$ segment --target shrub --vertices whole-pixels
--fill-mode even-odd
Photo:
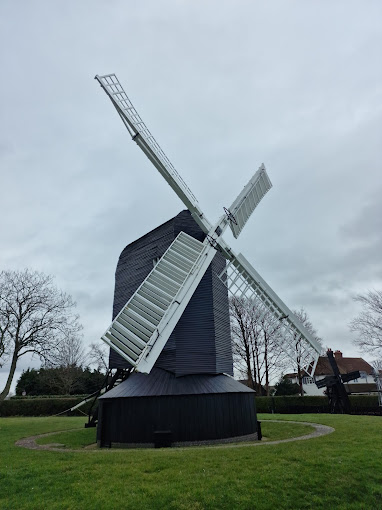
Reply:
[[[313,413],[329,413],[330,410],[327,396],[275,396],[273,397],[255,397],[257,413],[275,413],[290,414]],[[350,395],[351,410],[352,414],[382,414],[382,408],[378,406],[378,397],[369,395]]]
[[[19,416],[50,416],[62,413],[79,403],[84,399],[82,398],[77,398],[68,397],[64,398],[30,398],[23,399],[19,398],[2,401],[0,404],[0,417]],[[82,412],[76,410],[66,414],[73,416],[88,412],[92,402],[92,400],[85,404],[80,408]]]
[[[16,394],[21,397],[24,392],[29,396],[33,395],[37,396],[42,395],[67,395],[90,394],[98,390],[103,385],[106,375],[97,370],[92,371],[88,368],[77,367],[73,366],[60,367],[52,368],[28,369],[22,373],[17,383],[16,390]]]
[[[75,399],[75,398],[84,400],[88,395],[89,394],[78,394],[76,395],[27,395],[25,396],[15,395],[11,397],[10,396],[11,400],[25,400],[44,399],[69,399],[67,398]]]
[[[275,386],[275,395],[279,396],[288,395],[298,395],[300,392],[300,386],[297,384],[292,382],[288,377],[282,376]]]

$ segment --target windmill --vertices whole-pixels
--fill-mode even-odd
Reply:
[[[321,388],[326,387],[326,392],[328,397],[330,410],[331,414],[350,414],[351,408],[350,402],[344,383],[360,378],[360,373],[358,370],[345,374],[341,374],[336,361],[333,351],[330,348],[327,352],[327,356],[333,375],[326,376],[323,380],[316,381],[317,388]]]
[[[282,348],[292,360],[296,362],[296,337],[301,347],[300,368],[311,376],[314,371],[320,351],[320,345],[246,259],[243,255],[235,253],[221,236],[228,226],[236,239],[257,205],[272,186],[264,165],[260,167],[229,208],[224,208],[224,214],[214,223],[209,222],[195,197],[147,128],[114,74],[95,77],[112,102],[132,138],[165,179],[185,205],[192,217],[204,234],[204,241],[199,241],[182,230],[177,236],[147,276],[121,309],[103,335],[102,340],[128,363],[136,373],[150,374],[157,360],[214,258],[218,252],[226,261],[218,276],[230,294],[236,298],[252,300],[263,315],[270,312],[280,322],[282,333]]]

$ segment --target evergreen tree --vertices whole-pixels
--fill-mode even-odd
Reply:
[[[275,396],[286,395],[296,395],[300,393],[300,387],[297,383],[292,383],[290,379],[284,376],[282,376],[280,380],[276,383],[275,388]]]

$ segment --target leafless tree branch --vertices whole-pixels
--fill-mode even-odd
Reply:
[[[372,290],[364,294],[355,295],[354,300],[360,303],[362,307],[362,309],[358,316],[351,321],[349,329],[359,335],[358,339],[354,341],[355,345],[362,350],[371,354],[382,355],[382,291],[378,290]]]
[[[300,365],[303,347],[301,343],[301,337],[296,333],[294,333],[294,341],[296,354],[295,355],[295,361],[294,368],[297,372],[298,383],[300,387],[300,395],[303,396],[304,395],[303,384],[303,380],[304,374],[300,367]],[[322,339],[318,336],[317,332],[309,318],[308,314],[302,306],[299,310],[293,310],[294,314],[301,323],[311,334],[318,343],[322,346]]]
[[[264,386],[266,393],[269,393],[271,377],[283,368],[285,360],[285,356],[280,346],[280,322],[276,320],[270,312],[264,308],[260,308],[252,301],[248,299],[240,299],[233,297],[230,301],[231,329],[233,356],[235,368],[243,378],[247,379],[250,385],[261,394]]]
[[[89,351],[87,357],[91,366],[95,366],[98,371],[105,373],[107,372],[109,366],[108,361],[108,351],[107,347],[98,343],[91,343]]]
[[[73,311],[76,305],[70,296],[62,292],[54,286],[52,277],[36,271],[26,269],[22,271],[0,271],[0,366],[4,361],[7,355],[11,360],[10,372],[5,387],[0,395],[0,401],[4,399],[9,391],[16,367],[19,358],[29,352],[35,353],[43,360],[48,360],[58,346],[63,345],[71,338],[77,338],[82,327],[79,322],[79,317]]]

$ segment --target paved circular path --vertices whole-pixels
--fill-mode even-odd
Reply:
[[[335,429],[329,426],[308,422],[281,420],[263,420],[263,422],[286,423],[290,423],[306,425],[310,426],[314,428],[313,432],[304,435],[286,439],[273,441],[264,440],[260,441],[244,442],[232,444],[219,444],[203,446],[203,448],[209,447],[218,448],[226,448],[247,447],[256,446],[271,445],[297,441],[310,439],[329,434],[335,431]],[[54,442],[44,445],[40,445],[36,443],[36,439],[49,436],[53,436],[59,433],[79,429],[69,429],[71,430],[59,431],[32,436],[18,440],[15,444],[18,446],[30,449],[37,450],[56,451],[60,452],[67,451],[75,452],[90,451],[101,451],[101,450],[92,446],[81,449],[66,449],[61,446],[65,446]],[[193,447],[198,447],[198,445],[193,444]],[[108,450],[110,449],[104,449],[102,451]],[[121,449],[116,450],[121,451]]]

